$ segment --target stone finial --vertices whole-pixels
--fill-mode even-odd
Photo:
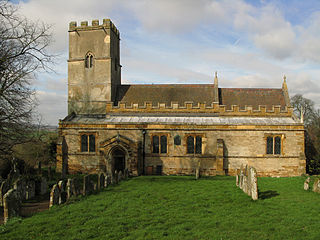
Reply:
[[[300,115],[301,113],[300,119],[301,123],[304,123],[304,110],[302,105],[301,108]]]
[[[219,102],[219,98],[218,94],[219,96],[218,89],[218,82],[217,71],[215,71],[214,86],[214,102],[218,102],[217,103]]]
[[[289,99],[288,89],[286,81],[286,77],[285,74],[283,78],[282,89],[285,99],[286,105],[287,107],[291,107],[290,98]]]

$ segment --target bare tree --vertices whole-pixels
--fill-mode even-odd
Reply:
[[[291,103],[293,107],[295,115],[296,114],[300,119],[302,113],[303,115],[303,117],[305,125],[307,125],[311,123],[312,122],[316,112],[314,107],[314,103],[312,100],[305,98],[300,94],[295,94],[291,99]]]
[[[33,122],[33,116],[36,103],[34,96],[35,92],[31,84],[35,77],[36,72],[40,70],[48,70],[50,65],[53,61],[54,56],[47,51],[52,39],[50,26],[40,22],[33,22],[18,14],[18,10],[15,5],[6,0],[0,0],[0,158],[11,154],[12,148],[14,145],[25,142],[30,138]]]

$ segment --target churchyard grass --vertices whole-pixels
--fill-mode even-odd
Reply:
[[[259,199],[254,201],[235,185],[235,177],[210,177],[197,180],[190,176],[145,176],[123,181],[118,185],[109,187],[98,194],[79,198],[70,204],[55,206],[49,210],[24,219],[13,219],[6,225],[0,226],[0,239],[26,240],[31,239],[64,239],[68,240],[77,239],[320,239],[319,217],[320,203],[320,194],[303,190],[303,183],[306,177],[278,178],[258,178],[259,194]]]

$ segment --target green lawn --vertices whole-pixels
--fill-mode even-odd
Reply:
[[[303,190],[304,177],[286,178],[258,178],[260,197],[258,201],[254,201],[235,186],[235,177],[222,177],[202,178],[196,181],[194,177],[180,176],[161,177],[149,176],[134,178],[107,189],[99,194],[89,196],[71,204],[57,207],[25,219],[14,219],[6,225],[0,226],[0,239],[24,239],[42,239],[46,240],[55,239],[183,239],[320,239],[320,195],[312,192]]]

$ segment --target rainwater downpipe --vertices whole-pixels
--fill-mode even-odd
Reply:
[[[142,174],[145,175],[145,137],[146,131],[144,128],[142,131],[143,137],[142,152],[143,150],[142,155],[142,165],[143,169],[142,170]]]

